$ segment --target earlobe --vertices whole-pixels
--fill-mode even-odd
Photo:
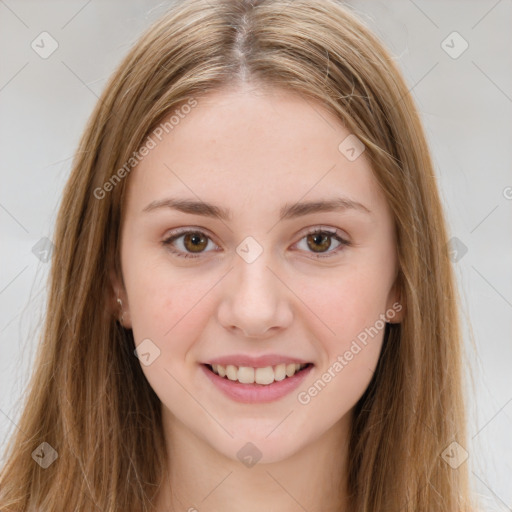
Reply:
[[[110,277],[111,287],[112,292],[110,294],[109,304],[111,304],[111,311],[116,320],[125,328],[131,329],[131,323],[128,304],[127,296],[125,291],[121,284],[115,271],[111,269],[109,273]]]
[[[386,313],[387,322],[393,324],[398,324],[402,322],[405,315],[405,305],[402,299],[401,287],[397,278],[390,292],[388,299]]]
[[[402,322],[404,317],[405,309],[404,305],[399,301],[394,301],[391,305],[386,311],[387,322],[391,324],[398,324]]]

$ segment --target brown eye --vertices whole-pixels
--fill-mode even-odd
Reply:
[[[325,229],[317,229],[310,230],[295,246],[301,250],[314,255],[315,258],[326,258],[337,255],[339,253],[346,247],[350,246],[351,242],[343,238],[338,230],[332,231]]]
[[[199,233],[200,232],[194,233],[187,233],[184,237],[183,242],[185,249],[191,252],[199,252],[203,251],[206,247],[208,243],[208,238]]]
[[[187,258],[198,258],[201,254],[211,252],[212,246],[210,250],[206,250],[209,244],[215,247],[215,245],[208,235],[200,231],[189,230],[177,233],[171,236],[162,242],[163,245],[168,248],[171,252],[177,256]]]
[[[330,248],[332,235],[320,233],[314,233],[316,234],[311,234],[307,236],[307,241],[308,247],[312,249],[315,252],[323,252]],[[321,250],[317,250],[318,247]]]

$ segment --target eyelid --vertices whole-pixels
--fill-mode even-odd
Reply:
[[[345,232],[337,228],[325,225],[315,225],[304,229],[307,231],[301,231],[303,237],[307,235],[319,232],[331,234],[336,236],[342,239],[347,243],[351,243],[349,239],[349,235]]]
[[[163,241],[179,237],[181,235],[192,233],[200,233],[208,236],[212,240],[216,239],[206,228],[193,226],[186,226],[188,227],[178,228],[166,234]]]

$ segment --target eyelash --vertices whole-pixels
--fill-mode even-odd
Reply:
[[[327,252],[328,256],[324,256],[321,252],[317,254],[313,253],[315,259],[330,258],[334,254],[339,253],[343,248],[352,245],[349,241],[341,237],[336,230],[314,228],[307,232],[299,241],[299,242],[309,235],[316,234],[321,234],[330,236],[341,243],[335,250]],[[199,258],[203,253],[197,253],[197,256],[189,253],[183,253],[174,249],[172,246],[172,242],[187,234],[200,234],[205,236],[208,240],[212,239],[205,233],[198,229],[188,229],[176,232],[162,242],[162,244],[170,250],[174,254],[179,257],[186,258]]]

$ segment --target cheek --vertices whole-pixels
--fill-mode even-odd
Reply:
[[[349,276],[339,278],[334,287],[331,280],[329,291],[322,293],[315,287],[308,287],[308,306],[320,316],[322,321],[315,333],[319,351],[322,355],[314,378],[298,391],[297,400],[305,410],[308,417],[321,417],[327,426],[332,425],[352,409],[364,393],[372,378],[379,359],[385,328],[385,322],[381,317],[385,312],[385,298],[384,287],[377,289],[373,277],[354,273]]]
[[[190,399],[183,389],[182,385],[190,380],[190,367],[186,364],[188,359],[192,360],[192,349],[200,336],[211,313],[208,309],[208,301],[200,298],[207,298],[207,294],[214,284],[210,279],[195,279],[192,285],[190,278],[186,279],[175,272],[170,272],[156,266],[150,267],[136,266],[125,273],[130,277],[125,282],[130,302],[130,314],[134,339],[140,353],[143,346],[147,346],[153,358],[150,364],[144,364],[143,358],[139,356],[142,370],[151,387],[164,404],[173,404],[173,408],[181,409],[190,408]]]
[[[385,277],[377,272],[347,270],[325,279],[305,279],[301,284],[300,295],[305,306],[302,311],[318,325],[317,334],[323,341],[329,354],[336,350],[342,350],[344,346],[366,329],[374,325],[385,312],[388,289],[388,283]],[[382,327],[380,320],[377,327]]]
[[[150,245],[143,242],[134,243],[137,238],[133,232],[127,232],[125,244],[122,249],[123,257],[122,261],[124,280],[129,301],[130,314],[133,332],[136,343],[145,338],[163,339],[165,335],[178,321],[185,313],[188,303],[191,299],[189,292],[190,288],[182,277],[177,273],[171,271],[171,267],[160,249],[156,249]]]
[[[208,289],[207,283],[195,282],[192,288],[190,280],[182,279],[175,275],[166,275],[156,271],[145,272],[141,271],[131,282],[131,287],[129,291],[131,316],[134,335],[136,341],[142,337],[152,337],[162,343],[162,348],[168,347],[171,341],[173,346],[177,345],[177,334],[185,330],[191,333],[200,331],[200,314],[199,299],[207,293]]]
[[[211,273],[191,280],[190,273],[171,268],[168,261],[141,259],[134,259],[132,267],[128,264],[126,268],[125,280],[129,301],[133,334],[136,345],[149,338],[161,351],[156,366],[164,366],[175,371],[186,371],[183,364],[212,315],[210,296],[219,278]],[[146,264],[139,264],[142,260]]]

